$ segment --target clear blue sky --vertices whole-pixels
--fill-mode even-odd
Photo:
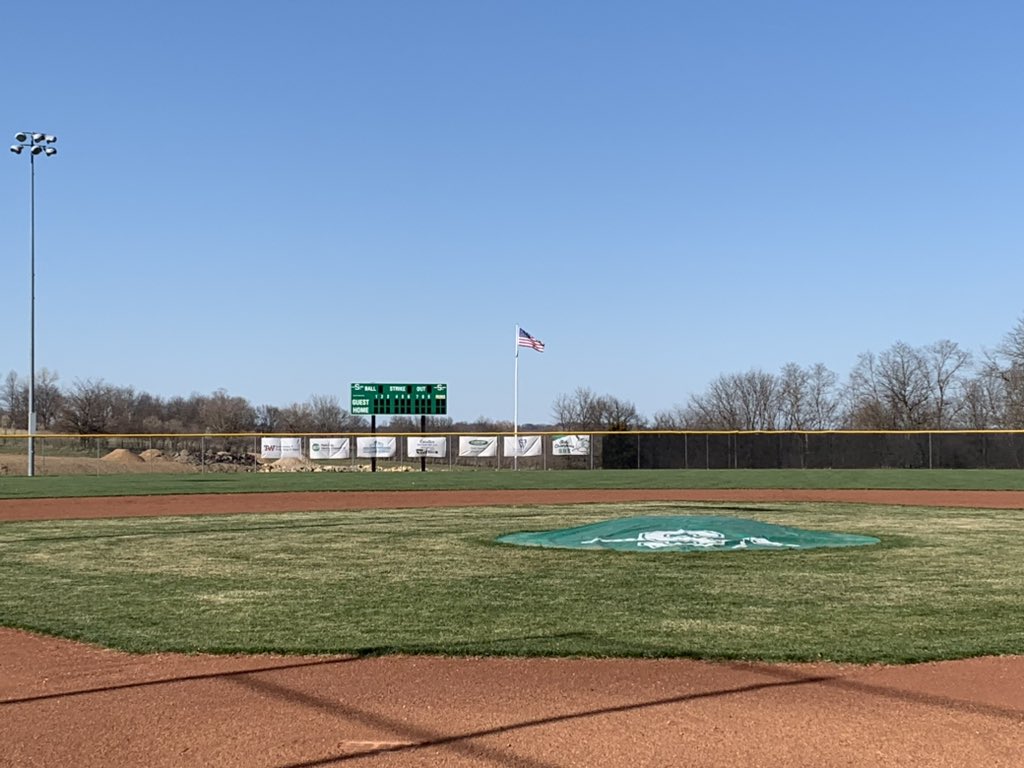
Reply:
[[[91,377],[165,396],[224,389],[258,404],[286,405],[316,394],[337,394],[347,408],[350,383],[364,381],[448,382],[454,419],[512,418],[515,323],[547,343],[544,354],[523,349],[520,359],[520,420],[548,422],[554,398],[581,385],[634,402],[645,416],[684,402],[720,374],[823,362],[844,378],[859,353],[950,338],[976,354],[996,345],[1023,315],[1024,177],[1024,4],[1017,2],[769,2],[412,1],[97,2],[23,5],[0,29],[5,69],[0,110],[4,140],[23,129],[57,134],[59,155],[37,161],[37,366],[59,371],[63,385]],[[27,157],[5,153],[0,168],[0,257],[4,268],[0,373],[29,371],[29,170]]]

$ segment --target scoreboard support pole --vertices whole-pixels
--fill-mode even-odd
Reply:
[[[371,472],[377,472],[376,443],[375,439],[371,442],[374,446],[371,458]],[[371,433],[375,438],[376,432],[376,415],[371,415]]]
[[[426,415],[421,413],[420,425],[421,433],[426,433]],[[426,456],[421,456],[421,472],[426,472]]]

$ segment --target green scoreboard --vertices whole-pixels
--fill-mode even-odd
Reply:
[[[401,384],[355,383],[351,385],[351,413],[355,415],[447,415],[447,384]]]

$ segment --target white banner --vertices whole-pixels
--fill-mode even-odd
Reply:
[[[477,436],[459,436],[459,457],[497,457],[497,436]]]
[[[386,458],[393,457],[397,450],[397,437],[356,437],[357,453],[357,457],[364,458]]]
[[[281,459],[281,438],[275,437],[262,437],[261,442],[260,458],[265,459]]]
[[[542,441],[540,436],[530,436],[508,437],[504,437],[503,452],[504,456],[510,457],[517,456],[521,457],[542,456]]]
[[[565,435],[553,438],[552,449],[552,455],[559,456],[585,456],[590,454],[590,435]]]
[[[280,439],[280,448],[281,458],[303,458],[302,441],[302,437],[288,437]]]
[[[409,458],[424,457],[445,457],[447,454],[447,439],[443,437],[410,437],[407,437],[407,454]]]
[[[350,458],[350,438],[332,437],[330,438],[310,438],[310,458],[316,460],[337,460]]]

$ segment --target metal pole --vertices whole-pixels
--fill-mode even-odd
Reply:
[[[30,478],[35,475],[35,441],[36,425],[35,402],[35,214],[34,173],[34,154],[30,153],[30,174],[31,178],[30,189],[30,298],[30,363],[28,405],[28,457],[27,474]]]
[[[516,323],[515,330],[515,359],[514,368],[515,372],[514,383],[514,431],[513,435],[514,439],[513,470],[518,470],[518,456],[519,452],[518,435],[518,366],[519,348],[518,344],[519,332],[519,327]]]

